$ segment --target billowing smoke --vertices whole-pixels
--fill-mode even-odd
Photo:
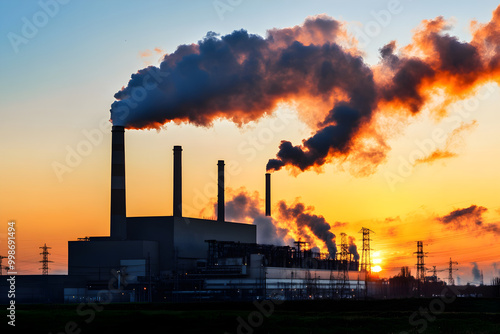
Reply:
[[[120,123],[130,128],[156,128],[168,122],[187,122],[202,126],[210,126],[215,119],[227,119],[239,124],[255,120],[273,111],[279,102],[297,99],[303,96],[322,100],[326,103],[331,99],[332,87],[350,86],[341,79],[356,73],[354,67],[362,65],[362,61],[346,52],[335,42],[338,35],[343,35],[340,23],[325,15],[306,19],[304,25],[291,28],[269,30],[266,38],[240,30],[224,36],[209,32],[204,39],[195,44],[179,46],[175,52],[165,56],[158,68],[150,66],[133,75],[127,86],[115,94],[116,101],[111,105],[111,117],[114,123]],[[338,76],[335,80],[331,75],[334,71]]]
[[[279,209],[278,213],[279,219],[289,222],[294,222],[298,230],[299,236],[306,236],[306,241],[309,231],[324,243],[327,248],[331,258],[334,259],[337,251],[336,242],[335,240],[336,236],[330,229],[330,225],[323,216],[319,216],[312,213],[313,207],[307,207],[302,203],[295,203],[289,207],[284,201],[280,201],[278,205]]]
[[[358,251],[357,252],[357,247],[355,243],[355,238],[351,236],[348,237],[349,242],[349,246],[348,251],[353,255],[353,259],[357,261],[360,257]]]
[[[324,15],[307,18],[302,25],[289,28],[268,30],[266,38],[240,30],[221,37],[210,31],[199,43],[179,46],[172,54],[166,54],[158,68],[151,66],[134,73],[128,84],[115,94],[116,101],[111,105],[111,117],[114,125],[124,125],[129,128],[157,128],[169,122],[179,123],[186,122],[200,126],[210,126],[215,120],[226,119],[241,125],[272,113],[280,102],[293,102],[302,118],[308,122],[314,133],[297,146],[283,139],[275,158],[268,161],[267,170],[278,170],[285,167],[303,171],[321,166],[338,158],[361,166],[360,174],[371,174],[376,166],[385,161],[387,152],[390,148],[385,141],[385,130],[378,127],[376,116],[406,115],[410,117],[420,112],[431,101],[437,97],[443,101],[439,108],[433,108],[438,116],[445,115],[448,104],[473,95],[479,86],[492,81],[500,81],[500,5],[488,24],[474,24],[471,42],[460,41],[446,32],[450,25],[441,17],[426,21],[416,30],[411,44],[399,49],[395,40],[380,49],[381,62],[374,66],[367,65],[354,47],[342,23]],[[433,158],[451,156],[437,152]]]
[[[263,201],[257,192],[251,193],[243,188],[237,190],[227,189],[227,199],[225,209],[226,220],[230,221],[251,223],[257,226],[257,237],[258,243],[265,244],[269,244],[282,245],[287,239],[287,230],[279,227],[272,217],[265,216]],[[213,202],[213,213],[217,212],[217,202]]]
[[[483,218],[483,214],[487,211],[487,208],[480,206],[475,205],[471,205],[470,207],[455,210],[446,215],[441,217],[437,217],[436,220],[447,226],[457,230],[470,230],[474,231],[492,233],[500,235],[500,223],[485,223]]]
[[[287,244],[293,247],[293,242],[299,239],[308,243],[312,250],[318,251],[325,245],[332,259],[335,259],[335,255],[337,251],[335,239],[335,235],[331,230],[331,226],[336,227],[342,227],[348,224],[346,223],[337,222],[331,225],[327,222],[323,216],[319,216],[313,213],[314,207],[305,205],[297,201],[290,206],[284,201],[279,202],[276,218],[265,216],[264,207],[264,200],[260,197],[258,192],[251,193],[243,187],[236,190],[230,188],[226,190],[226,200],[225,215],[227,220],[252,224],[257,225],[257,237],[259,243],[268,244],[276,244],[280,245]],[[353,247],[348,249],[356,259],[360,257],[354,244],[355,239],[350,237],[349,240]],[[217,203],[214,198],[210,208],[209,215],[214,215],[217,211]],[[201,215],[206,214],[205,210],[202,210]],[[319,245],[317,239],[321,240]]]
[[[472,270],[472,274],[474,279],[474,282],[480,282],[481,280],[481,275],[480,271],[476,262],[471,262],[471,263],[473,266]]]

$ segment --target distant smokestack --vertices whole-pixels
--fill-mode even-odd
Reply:
[[[270,173],[266,173],[266,178],[265,176],[266,184],[266,197],[265,199],[266,203],[265,212],[266,216],[271,216],[271,175]]]
[[[110,224],[110,238],[118,240],[125,240],[127,236],[126,225],[126,203],[125,180],[125,163],[124,140],[124,126],[112,126],[112,146],[111,169],[111,206],[110,211],[111,215]]]
[[[220,223],[225,221],[225,189],[224,168],[224,160],[218,160],[218,210],[217,219]]]
[[[178,217],[182,217],[182,146],[174,146],[173,150],[174,154],[173,177],[173,216]]]

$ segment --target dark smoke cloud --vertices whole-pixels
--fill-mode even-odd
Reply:
[[[331,227],[345,227],[347,223],[336,222],[331,226],[324,218],[313,213],[314,207],[306,205],[297,201],[293,204],[289,205],[284,201],[280,201],[278,205],[277,218],[265,216],[264,207],[264,200],[260,197],[258,192],[251,193],[243,187],[237,190],[227,189],[225,213],[227,221],[233,221],[253,224],[257,226],[257,237],[259,243],[268,244],[288,245],[293,246],[293,242],[299,238],[303,241],[308,242],[312,249],[319,251],[318,247],[324,245],[317,245],[312,235],[321,240],[327,248],[331,257],[335,260],[336,249],[335,234],[331,231]],[[353,238],[349,238],[350,246],[349,250],[354,256],[360,258]],[[214,215],[217,211],[217,203],[215,199],[210,208],[212,210],[209,215]],[[201,214],[206,213],[203,209]]]
[[[319,216],[312,213],[311,214],[312,208],[306,208],[303,203],[296,203],[289,207],[284,201],[280,201],[278,205],[279,209],[278,215],[280,219],[287,221],[291,221],[295,222],[300,234],[307,236],[308,233],[307,228],[318,238],[324,242],[329,252],[332,259],[334,259],[337,251],[335,238],[336,238],[335,234],[331,232],[331,228],[330,225],[323,216]]]
[[[354,260],[359,260],[360,257],[358,251],[357,252],[357,247],[355,243],[355,238],[351,236],[348,237],[349,242],[349,246],[348,250],[353,256]]]
[[[481,276],[480,271],[476,262],[471,262],[471,263],[473,266],[472,270],[472,274],[474,278],[474,282],[480,282],[481,280]]]
[[[378,113],[391,117],[393,112],[408,116],[419,113],[434,96],[436,91],[442,92],[444,103],[434,111],[439,115],[444,115],[449,104],[474,94],[480,85],[493,81],[500,82],[500,5],[494,12],[492,21],[483,25],[476,24],[472,40],[466,43],[447,33],[448,23],[441,17],[423,22],[415,32],[412,43],[398,50],[396,42],[392,41],[380,49],[381,62],[374,66],[367,65],[356,49],[348,46],[350,38],[341,23],[325,15],[307,18],[302,25],[289,28],[268,30],[266,38],[240,30],[221,37],[210,31],[204,39],[195,44],[179,46],[172,54],[166,55],[158,68],[150,66],[134,74],[128,84],[115,94],[116,101],[111,106],[112,123],[134,128],[157,128],[169,122],[179,123],[186,122],[200,126],[210,126],[217,119],[228,119],[239,126],[272,113],[280,102],[297,102],[299,113],[306,119],[315,121],[311,126],[313,134],[297,145],[285,139],[281,141],[276,157],[268,161],[267,170],[272,171],[285,167],[303,171],[320,167],[338,158],[353,164],[359,175],[368,175],[375,172],[375,167],[384,162],[390,146],[385,143],[384,129],[378,129],[376,122]],[[437,152],[432,159],[451,156]]]
[[[255,120],[273,111],[279,101],[297,98],[302,95],[328,99],[332,87],[345,85],[339,77],[346,75],[336,63],[348,68],[353,57],[346,54],[340,46],[334,43],[339,30],[339,23],[329,17],[319,16],[312,18],[308,18],[303,25],[292,28],[270,30],[266,38],[240,30],[224,36],[210,32],[196,44],[179,46],[173,54],[166,55],[158,68],[149,67],[133,75],[127,86],[114,95],[117,100],[111,107],[111,117],[114,123],[121,123],[130,128],[154,128],[171,121],[186,122],[202,126],[210,126],[214,120],[222,118],[241,124]],[[339,78],[335,80],[325,75],[324,71],[338,71]]]
[[[440,222],[446,226],[459,230],[472,230],[482,232],[487,232],[496,234],[500,235],[500,227],[499,223],[485,223],[483,218],[483,214],[487,211],[487,208],[480,206],[475,205],[471,205],[470,207],[455,210],[446,215],[441,217],[437,217],[436,220]]]

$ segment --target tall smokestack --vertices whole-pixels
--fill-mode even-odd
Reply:
[[[125,240],[127,236],[126,225],[126,204],[125,181],[125,163],[124,140],[124,133],[125,131],[123,126],[112,126],[112,146],[111,169],[111,206],[110,211],[111,215],[110,224],[110,238],[118,240]]]
[[[173,178],[173,216],[178,217],[182,217],[182,155],[182,146],[174,146],[173,150],[174,154]]]
[[[266,200],[265,206],[266,204],[265,211],[265,215],[267,216],[271,216],[271,175],[270,173],[266,173],[266,178],[265,176],[266,183],[266,187],[265,202]]]
[[[217,219],[220,223],[225,221],[225,189],[224,168],[224,160],[218,160],[218,210]]]

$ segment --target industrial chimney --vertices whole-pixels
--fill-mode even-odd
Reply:
[[[266,204],[265,211],[265,215],[267,216],[271,216],[271,175],[270,173],[266,173],[265,178],[266,187],[265,194],[265,206]]]
[[[220,223],[225,221],[225,195],[224,166],[224,160],[218,160],[218,210],[217,219]]]
[[[182,217],[182,155],[182,146],[174,146],[173,151],[173,156],[174,160],[173,165],[173,217]]]
[[[125,180],[125,163],[124,140],[124,133],[125,131],[123,126],[112,126],[112,146],[111,169],[111,204],[110,211],[111,215],[110,220],[110,238],[117,240],[125,240],[127,236],[126,225],[126,203]]]

